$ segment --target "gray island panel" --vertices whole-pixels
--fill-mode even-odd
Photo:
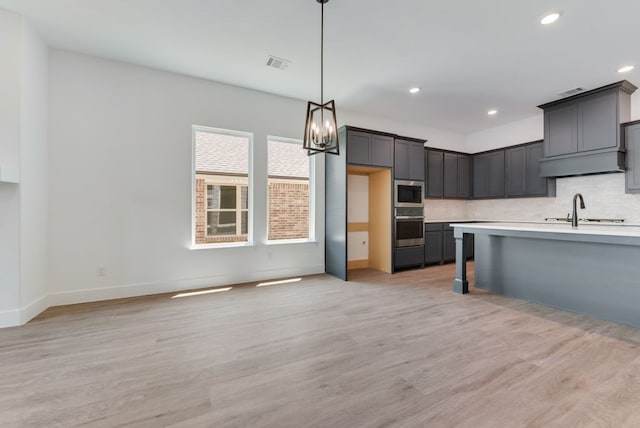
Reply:
[[[456,238],[472,232],[475,236],[475,287],[498,293],[603,319],[640,327],[640,228],[631,227],[582,225],[577,229],[571,229],[570,225],[554,225],[490,223],[486,224],[454,224]],[[466,269],[462,268],[462,260],[458,256],[454,291],[465,292],[461,285],[466,283]],[[463,249],[459,249],[457,255],[464,256]]]

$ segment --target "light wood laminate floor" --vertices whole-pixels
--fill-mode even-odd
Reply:
[[[470,296],[451,293],[454,266],[448,265],[390,275],[368,270],[354,272],[352,281],[346,283],[324,275],[306,277],[300,282],[256,288],[248,284],[224,292],[174,299],[167,295],[52,308],[26,326],[0,330],[0,427],[82,426],[97,427],[129,426],[152,427],[511,427],[640,427],[640,330],[472,289]]]

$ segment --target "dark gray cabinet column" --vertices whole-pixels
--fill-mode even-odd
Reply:
[[[469,292],[467,276],[467,262],[468,255],[464,243],[464,238],[465,234],[458,228],[454,233],[456,248],[456,262],[455,277],[453,285],[453,291],[461,294],[465,294]]]

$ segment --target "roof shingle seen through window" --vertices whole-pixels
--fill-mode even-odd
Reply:
[[[197,173],[239,174],[248,175],[248,157],[249,141],[248,137],[235,136],[210,132],[196,131],[195,138],[195,165]],[[278,141],[268,141],[268,176],[275,177],[309,178],[309,158],[300,144],[289,143]]]
[[[277,141],[268,141],[268,176],[305,178],[309,178],[309,158],[306,151],[304,151],[301,144],[288,143]]]
[[[197,131],[195,137],[195,162],[196,172],[202,172],[228,174],[248,174],[248,157],[249,139],[246,137],[234,136],[209,132],[203,132]]]

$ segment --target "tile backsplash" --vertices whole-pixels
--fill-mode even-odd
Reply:
[[[572,199],[574,194],[580,192],[584,197],[586,210],[579,210],[579,217],[598,218],[623,218],[625,222],[640,224],[640,194],[625,194],[625,173],[614,173],[574,177],[558,178],[556,182],[557,189],[556,197],[499,199],[466,201],[429,199],[425,200],[425,218],[431,220],[461,220],[465,219],[494,220],[511,220],[542,221],[546,217],[565,217],[572,209]]]

